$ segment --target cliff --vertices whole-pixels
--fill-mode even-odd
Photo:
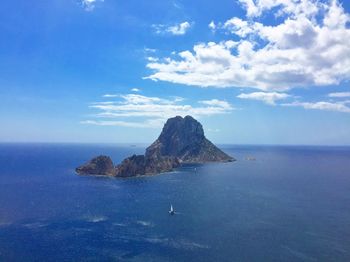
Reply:
[[[96,157],[91,160],[83,165],[77,168],[76,167],[76,172],[81,175],[96,175],[111,176],[115,176],[116,174],[116,170],[110,157],[101,155],[101,156]]]
[[[127,177],[147,175],[152,175],[164,172],[168,172],[173,170],[175,168],[180,166],[180,163],[178,159],[173,157],[166,157],[150,158],[144,155],[134,155],[130,157],[123,160],[122,163],[116,166],[116,176],[123,177]]]
[[[184,163],[193,163],[216,162],[226,162],[234,160],[233,158],[229,156],[218,148],[205,137],[202,125],[191,116],[187,116],[184,118],[178,116],[173,118],[168,119],[158,139],[150,146],[146,150],[146,155],[151,156],[157,155],[166,156],[171,156],[179,158],[180,161]]]

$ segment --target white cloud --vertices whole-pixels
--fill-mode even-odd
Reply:
[[[173,97],[172,97],[174,102],[176,103],[177,102],[181,102],[185,100],[185,98],[179,96],[175,96]]]
[[[81,0],[81,4],[83,8],[87,11],[92,11],[94,9],[97,2],[102,2],[105,0]]]
[[[350,107],[346,104],[350,104],[350,100],[338,101],[339,102],[327,101],[305,102],[296,101],[288,103],[281,103],[277,104],[276,101],[283,100],[294,97],[286,93],[268,92],[254,92],[252,93],[243,93],[237,96],[238,98],[245,99],[257,100],[262,101],[267,104],[274,106],[276,105],[288,107],[302,107],[305,109],[321,110],[328,111],[333,111],[346,113],[350,113]],[[338,97],[336,98],[345,97],[350,97],[350,93],[342,92],[344,93],[333,93],[329,94],[329,97]]]
[[[159,59],[155,57],[150,56],[146,58],[148,59],[147,60],[150,62],[155,62],[159,61]]]
[[[141,90],[137,88],[132,88],[131,91],[134,92],[140,92]]]
[[[255,29],[254,28],[249,22],[236,17],[235,17],[226,21],[223,26],[220,27],[229,30],[230,32],[235,34],[241,37],[245,37],[250,34],[254,33]]]
[[[187,22],[180,23],[180,24],[169,27],[167,30],[174,35],[184,35],[188,30],[191,27],[190,23],[186,21]]]
[[[321,86],[335,84],[350,79],[350,31],[349,27],[350,17],[336,0],[324,3],[314,0],[239,0],[246,9],[248,20],[235,17],[215,26],[239,37],[238,41],[229,41],[202,43],[194,45],[193,50],[179,52],[177,57],[167,57],[155,62],[149,62],[146,66],[154,72],[144,78],[202,87],[251,87],[266,91],[281,91],[296,87]],[[276,11],[281,22],[273,25],[260,23],[259,16],[270,10]]]
[[[102,96],[106,98],[112,98],[120,96],[117,94],[106,94]]]
[[[105,126],[114,126],[131,127],[136,127],[141,128],[146,127],[148,126],[144,123],[141,123],[121,121],[104,121],[88,120],[87,120],[79,122],[82,124],[92,125]]]
[[[118,101],[98,102],[90,104],[90,108],[100,111],[94,115],[94,119],[90,119],[80,122],[86,124],[109,126],[140,127],[161,127],[168,118],[178,115],[182,116],[191,115],[197,118],[205,116],[209,116],[230,113],[234,108],[228,102],[216,99],[199,101],[197,106],[187,104],[183,104],[184,98],[180,97],[161,98],[159,97],[145,96],[137,94],[129,94],[125,95],[118,95]]]
[[[186,21],[181,23],[169,26],[160,24],[152,26],[157,34],[165,34],[180,35],[184,35],[190,29],[191,25],[189,22]]]
[[[291,96],[285,93],[269,92],[254,92],[247,94],[243,93],[237,96],[239,98],[244,99],[257,100],[262,101],[267,104],[271,105],[275,105],[275,103],[276,101],[285,99],[290,97]]]
[[[144,50],[145,53],[155,53],[157,50],[153,48],[149,48],[145,47]]]
[[[320,7],[320,3],[318,1],[308,0],[238,0],[246,10],[247,17],[254,18],[252,17],[257,17],[261,16],[263,12],[270,10],[277,7],[279,8],[277,15],[280,16],[284,14],[290,15],[293,17],[300,15],[308,15],[306,16],[314,15],[317,13]]]
[[[329,97],[336,98],[346,98],[350,97],[350,92],[336,92],[328,94]]]
[[[296,101],[298,102],[286,103],[288,104],[282,104],[282,106],[289,106],[298,107],[302,107],[306,109],[322,110],[329,111],[333,111],[346,113],[350,113],[350,107],[346,106],[346,104],[342,102],[326,102],[322,101],[318,102],[300,102]]]
[[[216,25],[214,21],[211,21],[208,26],[211,30],[215,31],[216,27]]]
[[[211,99],[213,100],[205,100],[199,101],[199,103],[204,104],[210,106],[220,107],[223,108],[230,109],[232,108],[230,104],[228,102],[216,99]]]
[[[257,100],[262,101],[266,104],[274,106],[276,105],[290,107],[302,107],[305,109],[309,109],[329,111],[333,111],[346,113],[350,113],[350,107],[346,104],[350,104],[350,100],[339,101],[335,102],[331,101],[302,102],[298,101],[287,103],[281,103],[277,104],[276,101],[283,100],[294,97],[286,93],[268,92],[254,92],[252,93],[243,93],[237,96],[238,98],[245,99]],[[331,97],[335,97],[339,98],[346,97],[350,97],[350,93],[344,92],[342,93],[331,93],[327,96]]]

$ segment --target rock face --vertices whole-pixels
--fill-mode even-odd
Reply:
[[[190,116],[183,118],[178,116],[173,118],[168,119],[158,139],[150,146],[146,150],[145,155],[134,155],[123,160],[122,163],[114,167],[111,158],[104,156],[100,156],[93,159],[84,165],[76,169],[78,174],[87,175],[104,175],[122,177],[129,177],[147,175],[151,175],[170,171],[178,167],[183,163],[227,162],[236,160],[229,156],[218,148],[205,137],[202,125],[196,120]]]
[[[178,116],[173,118],[168,119],[159,137],[151,146],[146,149],[146,155],[151,156],[157,155],[164,156],[173,156],[179,158],[180,161],[184,163],[193,163],[216,162],[224,162],[233,161],[234,159],[222,151],[213,144],[205,137],[202,125],[196,120],[190,116],[183,117]]]
[[[101,155],[101,156],[96,157],[91,160],[85,164],[77,168],[76,167],[76,172],[81,175],[97,175],[110,176],[114,176],[116,175],[116,171],[114,167],[113,163],[110,157]]]
[[[137,176],[146,175],[151,175],[170,171],[177,167],[179,167],[180,163],[177,158],[171,157],[149,158],[144,155],[134,155],[128,158],[127,158],[120,164],[116,168],[116,176],[125,177]]]

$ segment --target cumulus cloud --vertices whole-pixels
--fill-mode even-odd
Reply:
[[[306,109],[322,110],[329,111],[333,111],[346,113],[350,113],[350,107],[346,105],[346,102],[327,102],[323,101],[317,102],[300,102],[296,101],[291,103],[282,104],[282,106],[302,107]]]
[[[247,17],[257,17],[261,16],[263,12],[270,10],[275,7],[279,7],[277,15],[281,15],[286,14],[290,15],[294,17],[303,14],[310,16],[311,15],[315,15],[319,10],[320,5],[318,1],[304,0],[274,0],[270,1],[258,0],[238,0],[246,10]]]
[[[155,25],[152,26],[157,34],[165,34],[180,35],[184,35],[190,29],[191,25],[192,24],[186,21],[181,23],[169,26],[161,24]]]
[[[95,102],[91,104],[90,108],[99,111],[93,115],[93,119],[84,120],[80,123],[85,124],[108,126],[141,127],[147,127],[156,128],[161,127],[168,118],[178,115],[182,116],[191,115],[197,118],[200,118],[204,116],[209,116],[229,113],[234,109],[231,104],[226,101],[215,99],[198,101],[196,106],[183,103],[184,98],[180,97],[161,98],[159,97],[145,96],[137,94],[117,95],[118,100],[114,101]]]
[[[103,0],[81,0],[81,4],[83,8],[87,11],[92,11],[95,7],[96,3],[105,1]]]
[[[208,26],[211,30],[215,31],[216,27],[216,25],[214,21],[211,21]]]
[[[141,90],[137,88],[132,88],[131,91],[134,92],[140,92]]]
[[[172,26],[167,29],[167,31],[173,34],[174,35],[184,35],[188,30],[191,26],[189,22],[186,21],[186,22],[181,23],[177,25]]]
[[[275,105],[276,103],[275,104],[276,101],[285,99],[291,97],[291,96],[285,93],[269,92],[255,92],[251,93],[247,93],[249,94],[243,93],[237,96],[239,98],[244,99],[257,100],[262,101],[267,104],[271,105]]]
[[[232,40],[217,42],[201,43],[194,45],[193,50],[186,50],[173,57],[158,58],[158,61],[149,61],[147,67],[153,72],[146,79],[165,81],[182,84],[203,87],[251,87],[266,91],[281,91],[296,87],[321,86],[335,84],[350,79],[350,31],[349,27],[350,17],[337,0],[333,0],[322,3],[316,0],[275,0],[271,1],[253,0],[238,0],[246,11],[246,19],[235,17],[214,26],[235,36]],[[265,24],[261,22],[260,16],[272,9],[278,18],[273,24]]]
[[[159,61],[159,59],[155,57],[149,56],[148,55],[147,60],[151,62],[155,62]]]

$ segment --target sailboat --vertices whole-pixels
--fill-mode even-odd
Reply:
[[[174,215],[175,213],[175,212],[172,205],[170,206],[170,210],[168,211],[170,215]]]

